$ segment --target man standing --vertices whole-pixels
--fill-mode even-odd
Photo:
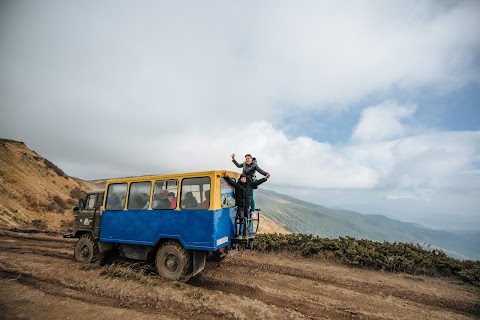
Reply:
[[[235,155],[234,153],[230,156],[232,157],[232,161],[238,168],[242,168],[242,172],[246,177],[248,181],[255,181],[256,177],[255,172],[259,172],[261,174],[265,176],[270,175],[259,167],[255,158],[253,158],[251,154],[245,154],[245,162],[239,164],[235,159]],[[251,194],[251,211],[255,211],[256,206],[255,205],[254,194],[254,190],[257,187],[253,187]]]
[[[246,175],[242,173],[237,183],[234,180],[227,176],[226,171],[223,171],[223,175],[225,179],[231,186],[235,188],[235,192],[237,211],[237,216],[240,220],[240,224],[237,224],[237,228],[236,232],[239,237],[243,237],[240,234],[240,225],[246,225],[243,229],[243,236],[246,236],[247,229],[246,222],[245,218],[250,219],[250,211],[251,201],[252,189],[265,182],[269,179],[270,175],[267,173],[265,177],[261,179],[253,181],[247,181]]]

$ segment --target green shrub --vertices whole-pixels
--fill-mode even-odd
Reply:
[[[426,249],[418,244],[381,242],[349,237],[341,237],[337,239],[321,238],[315,236],[302,234],[289,234],[285,235],[275,234],[258,234],[255,240],[255,249],[264,252],[293,252],[308,257],[330,257],[352,266],[392,272],[400,272],[417,275],[444,276],[456,276],[466,281],[476,284],[480,284],[480,261],[460,261],[446,255],[443,251]]]

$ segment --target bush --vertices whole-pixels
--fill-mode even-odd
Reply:
[[[76,200],[76,204],[77,203],[79,199],[84,199],[86,195],[86,192],[83,191],[79,188],[77,187],[70,191],[70,197]]]
[[[44,230],[48,228],[48,226],[44,220],[39,219],[35,219],[31,221],[32,228],[33,227],[37,229]]]
[[[67,209],[68,207],[67,203],[61,198],[59,196],[55,195],[53,198],[54,202],[62,209]]]
[[[43,159],[46,166],[46,167],[51,169],[55,171],[57,174],[58,175],[67,179],[68,179],[68,175],[67,175],[59,168],[53,163],[50,161],[46,159]]]
[[[50,212],[56,211],[55,210],[56,204],[54,203],[56,202],[52,202],[46,206],[46,210]]]
[[[285,235],[275,234],[258,234],[255,240],[255,247],[259,250],[265,252],[293,252],[308,257],[331,257],[351,266],[394,272],[402,272],[417,275],[444,276],[456,276],[466,281],[476,284],[480,284],[480,261],[460,261],[450,257],[440,250],[432,250],[426,249],[419,245],[410,243],[393,243],[385,242],[381,243],[369,240],[341,237],[337,239],[320,238],[315,236],[302,234],[289,234]]]

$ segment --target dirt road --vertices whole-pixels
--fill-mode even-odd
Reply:
[[[60,234],[32,233],[0,229],[0,319],[80,319],[93,316],[98,319],[366,319],[480,319],[480,288],[454,279],[420,277],[401,274],[392,274],[349,268],[329,261],[309,260],[292,256],[258,253],[253,251],[241,252],[218,263],[209,263],[203,272],[186,283],[170,282],[155,276],[144,277],[147,281],[123,280],[102,275],[105,266],[85,266],[73,260],[74,239],[63,239]],[[129,261],[131,268],[141,269],[147,266]],[[125,262],[117,259],[116,264]]]

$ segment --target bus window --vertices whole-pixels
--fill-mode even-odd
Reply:
[[[202,204],[208,209],[210,200],[205,196],[209,196],[209,192],[205,192],[210,190],[210,177],[203,177],[201,178],[187,178],[182,180],[181,203],[181,209],[201,209]]]
[[[178,180],[156,180],[154,186],[154,192],[152,204],[152,209],[176,209],[176,198],[178,190]]]
[[[123,210],[124,208],[127,189],[127,183],[120,183],[118,184],[110,184],[108,188],[106,203],[106,210]]]
[[[222,208],[230,207],[234,207],[236,205],[234,192],[234,188],[223,178],[222,177],[220,181],[221,185],[221,204]]]
[[[150,181],[146,182],[133,182],[130,184],[130,188],[128,200],[128,210],[142,210],[148,209],[150,203],[150,199],[151,183]]]

